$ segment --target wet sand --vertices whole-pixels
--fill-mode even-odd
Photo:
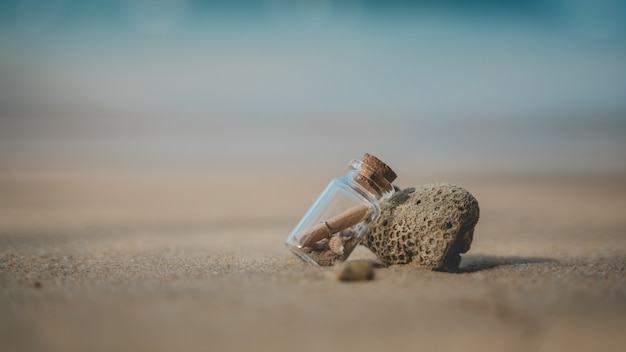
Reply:
[[[460,273],[430,272],[410,265],[376,269],[376,278],[370,282],[342,283],[327,278],[328,268],[316,268],[298,260],[282,245],[286,236],[328,181],[327,175],[311,175],[305,178],[267,172],[222,174],[198,172],[4,172],[0,178],[0,351],[217,351],[248,350],[263,351],[378,350],[551,351],[619,351],[626,343],[626,177],[433,177],[401,175],[400,187],[435,181],[453,182],[467,188],[478,200],[482,211],[471,250],[463,257]],[[366,249],[360,247],[353,259],[376,260]]]

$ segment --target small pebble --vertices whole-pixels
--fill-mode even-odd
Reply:
[[[334,270],[336,279],[342,281],[357,281],[372,280],[374,277],[374,270],[371,263],[364,261],[350,261],[346,262],[336,263]]]

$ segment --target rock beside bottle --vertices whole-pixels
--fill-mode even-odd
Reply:
[[[434,183],[408,188],[395,193],[390,199],[381,203],[381,215],[372,224],[362,243],[368,248],[386,265],[414,263],[433,270],[452,271],[458,270],[461,259],[460,254],[469,251],[475,227],[479,218],[479,208],[477,200],[465,189],[457,185],[445,183]]]

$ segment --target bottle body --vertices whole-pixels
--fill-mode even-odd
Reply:
[[[381,199],[387,198],[393,194],[394,188],[390,182],[366,164],[358,160],[353,160],[350,165],[350,171],[345,177],[332,180],[286,239],[286,245],[291,251],[303,260],[316,265],[327,266],[347,259],[366,234],[370,223],[378,217],[380,213],[379,203]],[[366,154],[369,159],[374,157]]]
[[[366,196],[356,188],[346,179],[339,178],[331,181],[315,202],[288,237],[286,243],[288,248],[303,260],[315,264],[323,266],[332,265],[337,261],[343,261],[349,256],[365,235],[370,222],[379,216],[380,211],[376,201]],[[335,228],[326,226],[329,220],[354,209],[356,213],[356,217],[360,218],[358,222],[345,228]],[[306,235],[307,230],[318,226],[323,233],[318,237],[309,239]]]

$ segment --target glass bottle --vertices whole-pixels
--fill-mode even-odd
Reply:
[[[315,265],[327,266],[347,259],[366,233],[370,223],[380,215],[379,201],[388,198],[395,192],[392,183],[396,176],[391,168],[375,157],[366,153],[362,160],[353,160],[349,165],[349,172],[345,177],[332,180],[286,239],[286,246],[300,258]]]

